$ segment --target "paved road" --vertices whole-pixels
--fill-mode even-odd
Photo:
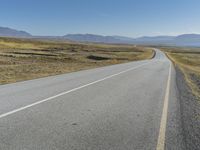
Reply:
[[[179,104],[176,93],[175,72],[170,62],[164,54],[157,49],[155,59],[150,60],[140,61],[83,71],[39,79],[0,86],[0,149],[3,150],[141,150],[184,149],[184,143],[182,137]]]

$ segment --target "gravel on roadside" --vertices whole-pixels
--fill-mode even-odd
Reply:
[[[195,83],[197,86],[197,88],[198,86],[200,90],[200,77],[195,74],[192,74],[190,75],[193,82],[195,82]]]
[[[180,69],[177,66],[176,68],[176,82],[179,94],[180,104],[181,118],[183,131],[184,140],[186,145],[186,149],[189,150],[200,150],[200,101],[198,101],[197,97],[196,97],[192,94],[191,90],[187,84],[184,78],[184,76]],[[196,79],[194,80],[200,80],[198,79],[194,78]]]

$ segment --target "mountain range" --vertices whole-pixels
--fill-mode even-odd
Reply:
[[[13,29],[5,27],[0,27],[0,36],[3,37],[7,37],[26,38],[33,38],[48,39],[67,40],[81,42],[86,42],[105,43],[112,43],[131,44],[137,44],[156,45],[166,45],[185,46],[200,46],[200,34],[184,34],[177,36],[151,36],[153,37],[147,36],[137,38],[133,38],[120,36],[106,36],[91,34],[69,34],[62,36],[34,36],[29,33],[25,31],[20,31]]]
[[[20,31],[13,29],[5,27],[0,27],[0,36],[5,37],[31,37],[32,35],[27,32],[23,31]]]

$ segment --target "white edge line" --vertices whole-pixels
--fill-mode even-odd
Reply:
[[[166,91],[164,101],[163,109],[160,125],[159,135],[158,137],[156,150],[165,150],[165,141],[166,129],[167,123],[168,107],[169,100],[170,88],[171,78],[171,74],[172,66],[170,61],[170,65],[168,77]]]
[[[138,68],[148,64],[151,62],[147,62],[149,63],[145,63],[141,65],[139,65],[135,67],[128,69],[124,71],[122,71],[118,73],[108,76],[102,79],[97,80],[95,81],[82,86],[75,88],[72,89],[61,93],[53,96],[31,104],[25,106],[14,110],[8,112],[0,115],[0,119],[1,119],[8,116],[21,111],[29,108],[40,104],[51,100],[64,95],[78,90],[83,88],[97,83],[113,77],[127,72]]]

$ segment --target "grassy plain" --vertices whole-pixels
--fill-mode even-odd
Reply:
[[[109,65],[128,62],[137,60],[150,59],[154,52],[150,49],[142,47],[135,47],[131,45],[91,44],[76,43],[68,42],[50,41],[27,39],[4,38],[0,38],[0,84],[10,83],[43,77],[60,74],[82,70],[87,69]]]
[[[162,49],[166,52],[169,57],[175,64],[179,66],[180,70],[181,69],[185,76],[185,78],[192,90],[195,95],[200,98],[200,48],[187,48],[169,47],[163,47],[165,48],[160,48]]]

